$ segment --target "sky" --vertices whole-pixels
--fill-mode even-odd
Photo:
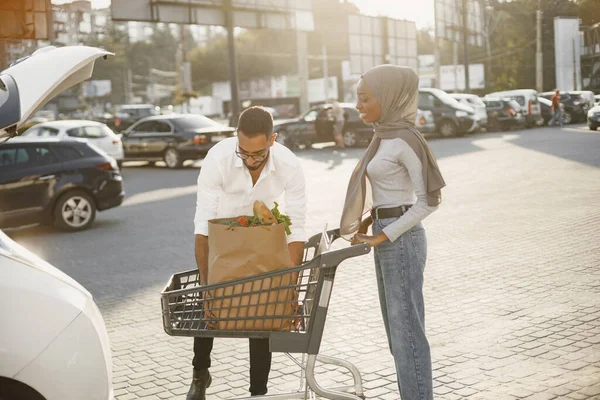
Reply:
[[[434,13],[433,0],[349,0],[357,5],[362,13],[368,15],[376,15],[387,16],[398,19],[403,19],[415,21],[418,28],[433,26],[434,22]],[[110,5],[110,0],[92,0],[92,6],[95,8],[103,8]],[[72,1],[70,0],[52,0],[53,3],[58,4]]]

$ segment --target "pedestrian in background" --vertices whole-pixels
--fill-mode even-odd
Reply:
[[[344,111],[339,102],[337,100],[333,102],[332,111],[334,119],[334,138],[337,146],[341,148],[345,148],[343,137],[343,130],[345,122]]]
[[[561,128],[563,125],[562,112],[560,99],[561,99],[560,93],[558,89],[557,89],[551,99],[552,103],[552,108],[553,114],[552,119],[550,123],[550,125],[554,126],[557,122],[561,122],[560,123]]]
[[[390,350],[394,358],[401,400],[433,400],[432,364],[429,344],[425,334],[423,283],[427,251],[426,235],[421,221],[435,210],[441,202],[441,190],[445,184],[435,159],[425,139],[415,128],[418,98],[418,77],[412,69],[390,65],[380,65],[362,75],[357,88],[358,96],[357,108],[363,121],[374,126],[375,136],[351,175],[340,225],[341,236],[352,239],[352,244],[365,243],[374,247],[376,277],[382,314]],[[373,204],[369,217],[361,221],[366,199],[366,178],[371,183]],[[373,236],[365,234],[372,223]]]

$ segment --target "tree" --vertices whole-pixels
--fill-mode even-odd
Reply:
[[[580,16],[583,25],[591,26],[600,23],[600,3],[596,0],[578,0],[577,4],[578,4],[580,12]]]

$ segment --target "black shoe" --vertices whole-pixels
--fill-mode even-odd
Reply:
[[[212,378],[210,374],[208,369],[202,369],[200,370],[193,370],[193,378],[190,389],[187,395],[186,400],[205,400],[206,398],[205,392],[212,382]]]

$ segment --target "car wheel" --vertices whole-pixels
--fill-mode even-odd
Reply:
[[[595,131],[598,129],[598,126],[589,126],[590,130]]]
[[[449,121],[445,121],[440,125],[439,132],[443,137],[452,137],[456,136],[457,132],[457,128],[455,124],[453,122]]]
[[[78,190],[74,190],[62,195],[57,202],[54,211],[54,226],[59,229],[70,231],[78,231],[86,229],[93,223],[96,213],[96,208],[94,200],[85,192]]]
[[[174,148],[168,148],[165,152],[164,156],[164,160],[168,168],[174,169],[181,168],[183,161],[179,152]]]
[[[120,170],[121,170],[123,165],[123,161],[121,160],[117,160],[117,164]]]
[[[343,135],[343,141],[345,146],[348,147],[355,147],[358,143],[358,139],[357,134],[351,131],[345,131]]]
[[[563,124],[569,124],[571,123],[573,119],[572,114],[568,112],[564,112],[562,117],[563,121]]]

